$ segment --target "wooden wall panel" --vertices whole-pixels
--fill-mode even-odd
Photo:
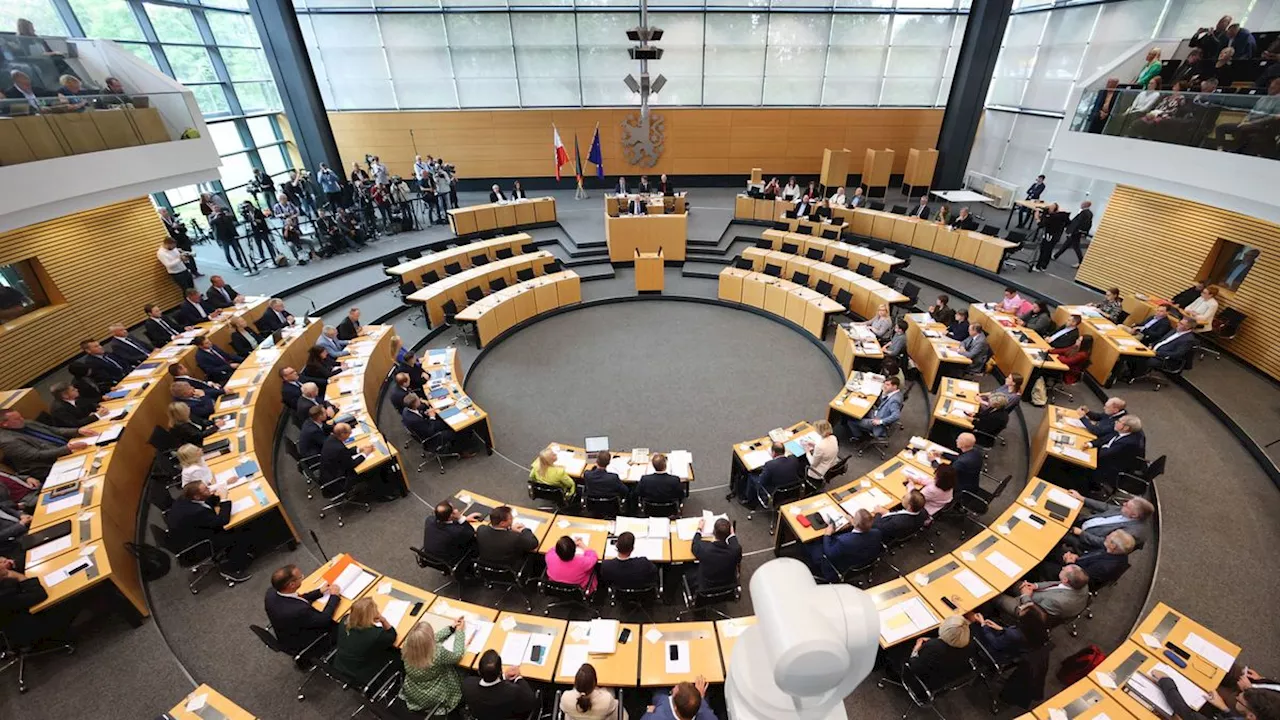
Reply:
[[[1127,296],[1138,291],[1167,298],[1191,286],[1218,238],[1260,248],[1262,253],[1239,289],[1228,298],[1220,297],[1220,305],[1235,308],[1247,316],[1236,338],[1227,345],[1230,351],[1274,378],[1280,379],[1280,296],[1280,226],[1238,213],[1129,186],[1116,186],[1078,276],[1080,280],[1098,288],[1119,287]]]
[[[66,302],[39,314],[16,319],[0,332],[0,388],[18,388],[79,353],[80,340],[106,338],[108,324],[118,321],[131,325],[144,320],[143,305],[154,301],[167,308],[178,304],[182,296],[154,255],[167,233],[147,198],[139,198],[39,223],[0,234],[0,265],[30,258],[38,258]]]
[[[752,167],[762,167],[766,175],[816,175],[820,172],[823,148],[840,147],[853,151],[851,173],[859,173],[865,148],[897,150],[894,173],[902,173],[909,147],[931,147],[935,144],[943,111],[935,109],[761,109],[655,108],[666,120],[665,150],[656,167],[644,170],[624,162],[621,145],[621,124],[631,109],[597,109],[469,111],[331,112],[330,120],[345,167],[367,154],[379,155],[391,172],[409,176],[415,154],[440,156],[457,165],[463,178],[552,177],[552,122],[556,124],[572,160],[574,136],[576,132],[587,174],[595,171],[585,160],[597,122],[600,126],[605,169],[610,176],[669,173],[678,175],[749,174]]]

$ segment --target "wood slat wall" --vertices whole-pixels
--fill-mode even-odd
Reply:
[[[1077,277],[1096,288],[1119,287],[1127,296],[1137,291],[1167,298],[1191,286],[1218,238],[1260,248],[1262,253],[1241,286],[1229,299],[1220,298],[1220,305],[1235,308],[1248,316],[1235,339],[1226,345],[1231,352],[1276,379],[1280,379],[1280,296],[1275,291],[1280,285],[1280,226],[1265,221],[1179,198],[1122,185],[1116,187]]]
[[[106,337],[108,324],[118,321],[131,325],[142,321],[144,303],[156,302],[167,308],[178,304],[182,296],[154,255],[167,233],[148,199],[144,197],[70,215],[0,234],[0,265],[31,258],[39,260],[66,301],[38,317],[17,320],[0,332],[0,388],[20,387],[79,353],[81,339]]]
[[[642,169],[625,163],[621,145],[621,124],[631,109],[565,110],[350,112],[331,113],[329,118],[346,169],[367,154],[378,155],[391,172],[410,176],[414,154],[441,156],[455,164],[463,178],[512,178],[553,177],[552,123],[556,124],[572,161],[574,133],[578,138],[586,174],[595,173],[586,160],[596,124],[600,126],[604,167],[609,176],[669,173],[675,175],[749,174],[752,167],[762,167],[766,175],[818,175],[824,148],[848,148],[852,153],[850,173],[859,173],[866,148],[896,150],[894,173],[903,172],[910,147],[934,148],[942,117],[941,109],[657,109],[653,110],[665,119],[665,149],[655,168]],[[572,179],[572,165],[565,169]]]

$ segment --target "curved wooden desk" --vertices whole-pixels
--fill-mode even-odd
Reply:
[[[797,272],[809,275],[809,288],[824,280],[832,285],[830,292],[833,298],[841,290],[849,291],[851,297],[849,311],[862,318],[873,317],[879,304],[885,304],[892,310],[894,305],[907,302],[911,299],[891,287],[885,285],[874,279],[857,274],[853,269],[841,268],[827,262],[778,251],[772,251],[761,248],[746,248],[741,257],[752,261],[754,270],[763,273],[768,265],[781,266],[784,279],[792,277]],[[895,257],[894,262],[902,262]]]
[[[943,376],[960,373],[972,364],[970,359],[959,353],[960,343],[946,336],[947,329],[943,324],[933,322],[928,313],[914,313],[902,316],[908,321],[907,339],[909,357],[914,361],[929,392],[936,392],[939,382]]]
[[[782,251],[785,245],[794,245],[798,248],[793,254],[805,259],[831,263],[835,257],[843,257],[847,259],[848,271],[855,272],[859,264],[869,264],[873,269],[873,277],[878,278],[885,272],[894,270],[907,261],[893,255],[875,251],[869,248],[836,240],[787,231],[770,229],[761,233],[761,239],[769,242],[773,250]]]
[[[364,473],[392,462],[391,471],[399,473],[407,493],[409,484],[396,448],[387,441],[376,425],[376,404],[382,387],[395,363],[391,342],[397,335],[390,325],[366,325],[346,347],[350,354],[339,359],[342,370],[330,378],[326,388],[326,399],[337,407],[342,415],[354,416],[352,445],[371,445],[373,450],[357,468],[357,472]]]
[[[1050,345],[1035,331],[1016,325],[1014,315],[997,311],[990,303],[972,303],[969,313],[970,321],[980,323],[987,334],[987,339],[997,365],[1004,374],[1019,373],[1024,379],[1019,389],[1022,393],[1033,384],[1038,374],[1043,371],[1066,372],[1069,368],[1049,352]]]
[[[719,287],[719,297],[723,300],[729,300],[761,309],[793,322],[821,340],[824,336],[828,315],[842,312],[846,309],[837,302],[806,287],[761,273],[726,267],[720,274]]]
[[[448,211],[450,226],[455,235],[462,236],[498,229],[508,229],[556,221],[556,205],[553,197],[540,197],[527,199],[484,204],[452,209]]]
[[[521,270],[532,269],[535,275],[546,275],[554,264],[554,258],[549,251],[537,251],[469,268],[457,274],[448,276],[411,294],[408,300],[424,303],[430,326],[437,327],[444,321],[444,304],[451,299],[459,309],[469,304],[466,294],[469,289],[478,288],[486,294],[490,292],[490,281],[501,277],[509,286],[521,281],[515,276]]]
[[[446,276],[445,266],[456,262],[464,269],[473,267],[472,258],[478,255],[484,255],[490,262],[498,260],[498,253],[505,250],[510,252],[511,256],[522,254],[524,245],[533,243],[532,237],[525,233],[516,233],[486,240],[480,240],[426,255],[385,269],[386,274],[398,278],[401,283],[411,282],[417,285],[426,285],[421,276],[434,270],[441,279]]]
[[[476,323],[479,348],[508,329],[536,315],[581,301],[580,277],[570,269],[515,284],[486,296],[457,313],[456,321]]]
[[[1082,316],[1080,332],[1093,336],[1095,340],[1087,372],[1100,384],[1109,387],[1117,364],[1125,357],[1149,358],[1155,355],[1154,351],[1147,347],[1136,337],[1122,327],[1102,316],[1095,307],[1084,305],[1071,306],[1059,305],[1054,311],[1053,320],[1061,328],[1073,314]]]

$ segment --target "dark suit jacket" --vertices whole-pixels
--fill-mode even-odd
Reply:
[[[201,541],[212,538],[217,534],[224,531],[226,525],[230,520],[232,502],[220,500],[217,496],[212,496],[202,503],[182,498],[176,499],[165,517],[171,536],[176,545],[184,548]]]
[[[668,473],[654,473],[643,476],[639,482],[637,490],[637,497],[641,499],[656,502],[670,502],[682,500],[684,493],[684,486],[679,477]]]
[[[907,217],[918,217],[923,219],[927,219],[930,217],[928,205],[920,206],[922,205],[915,205],[908,210]]]
[[[182,324],[168,318],[163,318],[163,322],[175,332],[170,332],[161,322],[156,319],[148,317],[143,324],[144,332],[153,345],[158,347],[166,344],[172,340],[177,334],[182,332],[183,328]]]
[[[192,444],[202,448],[204,439],[209,432],[206,428],[194,419],[190,422],[182,423],[169,429],[170,435],[175,448],[180,447],[184,444]]]
[[[152,349],[150,343],[140,339],[129,336],[126,338],[135,345],[124,342],[118,338],[112,338],[108,344],[109,352],[116,357],[125,361],[130,367],[135,367],[147,358]]]
[[[309,418],[310,408],[317,405],[329,409],[334,408],[336,417],[336,407],[320,396],[313,399],[301,395],[295,405],[295,417],[299,423],[305,423]]]
[[[121,381],[129,371],[128,362],[105,353],[99,356],[91,355],[84,355],[84,363],[90,370],[93,378],[113,385]]]
[[[93,412],[93,408],[70,402],[57,398],[50,403],[50,414],[56,426],[71,428],[79,428],[97,419]]]
[[[424,440],[448,428],[447,423],[438,417],[430,419],[425,412],[419,413],[405,407],[401,413],[402,422],[407,429],[419,438]]]
[[[302,381],[300,380],[294,383],[283,383],[281,392],[282,396],[282,403],[288,407],[296,409],[297,403],[301,396],[302,391],[301,389]]]
[[[491,190],[489,194],[490,202],[496,202],[507,199],[506,195],[500,191],[496,192]]]
[[[299,452],[302,457],[312,457],[321,454],[329,432],[322,424],[318,424],[308,419],[302,426],[299,434],[298,447]]]
[[[1092,411],[1086,413],[1085,417],[1080,420],[1086,429],[1099,438],[1103,438],[1114,433],[1115,424],[1117,420],[1128,413],[1123,410],[1114,415],[1108,415],[1103,412]]]
[[[1173,327],[1167,318],[1163,319],[1157,319],[1153,317],[1135,327],[1140,328],[1138,337],[1143,343],[1149,347],[1153,346],[1173,331]]]
[[[512,530],[499,530],[487,524],[479,527],[476,532],[479,560],[489,565],[519,570],[527,555],[538,548],[538,540],[531,530],[527,529],[518,533]]]
[[[691,542],[691,550],[698,562],[697,589],[715,589],[722,588],[735,584],[738,579],[738,570],[742,557],[742,549],[735,535],[731,535],[726,541],[703,542],[699,531],[694,536]]]
[[[32,84],[30,90],[32,95],[38,98],[47,98],[54,97],[55,94],[41,87]],[[12,99],[24,99],[26,96],[14,85],[10,85],[4,92],[5,97]]]
[[[318,589],[301,595],[302,600],[282,596],[272,588],[267,589],[264,603],[266,612],[274,633],[282,649],[291,654],[298,654],[319,636],[330,631],[336,625],[333,618],[340,601],[340,596],[335,594],[329,597],[323,610],[315,610],[310,604],[322,596],[322,592]]]
[[[412,365],[405,363],[398,363],[393,374],[404,373],[410,377],[410,388],[420,393],[425,383],[425,378],[421,366],[416,364]]]
[[[923,509],[914,514],[908,512],[904,510],[892,512],[877,517],[874,522],[873,527],[881,532],[885,543],[893,542],[904,538],[916,532],[926,522],[928,515]]]
[[[231,345],[234,352],[243,357],[247,356],[255,350],[256,346],[251,344],[240,332],[232,331],[230,338]],[[262,340],[253,331],[246,328],[246,332],[250,333],[258,341]]]
[[[659,572],[657,566],[647,558],[639,557],[631,557],[626,559],[618,558],[606,560],[601,564],[599,575],[601,583],[607,587],[626,589],[638,589],[657,585]]]
[[[936,638],[931,638],[923,645],[916,656],[908,660],[908,665],[914,674],[918,677],[930,688],[938,688],[961,677],[965,673],[970,671],[969,659],[974,650],[972,643],[963,648],[955,648]]]
[[[962,230],[978,230],[978,224],[975,218],[971,215],[963,219],[956,217],[951,224],[951,229]]]
[[[389,391],[389,399],[394,409],[398,412],[404,410],[404,398],[411,390],[411,388],[403,388],[393,383]]]
[[[221,289],[210,286],[206,293],[204,304],[206,308],[220,309],[230,307],[234,305],[234,299],[238,294],[236,290],[229,285],[224,285]]]
[[[1106,439],[1100,438],[1092,442],[1098,447],[1097,466],[1095,479],[1107,485],[1114,486],[1120,472],[1131,472],[1140,465],[1139,460],[1145,453],[1145,435],[1142,431],[1122,436],[1116,435]]]
[[[338,324],[337,329],[338,338],[342,340],[350,340],[358,336],[359,327],[348,317]]]
[[[840,532],[823,538],[823,551],[827,558],[840,570],[865,567],[881,555],[883,548],[881,531],[874,527],[865,532]],[[833,582],[838,580],[830,566],[825,564],[822,570],[824,577]]]
[[[257,321],[256,326],[260,333],[265,336],[272,333],[276,330],[286,326],[294,317],[286,311],[282,319],[274,309],[268,308]]]
[[[586,497],[603,497],[624,498],[629,494],[629,488],[616,474],[595,466],[594,466],[584,472],[583,477]]]
[[[983,465],[983,456],[980,450],[976,447],[952,459],[952,466],[957,474],[957,490],[975,490],[979,489],[980,476]]]
[[[196,354],[196,362],[199,368],[204,372],[207,377],[216,382],[224,382],[234,371],[230,364],[242,362],[242,358],[231,355],[211,345],[210,349],[197,349]]]
[[[761,486],[768,491],[772,491],[780,487],[795,485],[800,479],[801,464],[799,459],[789,453],[773,458],[764,464],[760,471],[759,479]]]
[[[365,457],[355,452],[354,448],[349,447],[331,433],[326,439],[322,447],[320,468],[322,481],[327,483],[342,477],[353,478],[357,476],[356,469]]]
[[[1079,556],[1075,564],[1085,571],[1091,581],[1097,585],[1108,583],[1118,578],[1129,566],[1127,555],[1108,553],[1104,548],[1090,551]]]
[[[433,515],[426,519],[424,528],[423,551],[428,554],[452,564],[474,549],[476,545],[476,533],[467,522],[438,522]]]
[[[1158,348],[1151,348],[1155,351],[1156,357],[1166,360],[1183,360],[1191,351],[1195,346],[1196,341],[1194,332],[1187,332],[1166,342]]]
[[[1044,339],[1049,343],[1052,348],[1065,348],[1073,344],[1079,336],[1079,330],[1076,328],[1071,328],[1066,332],[1052,340],[1048,339],[1055,333],[1049,333]]]
[[[208,319],[208,314],[212,309],[211,305],[204,302],[199,303],[199,309],[197,308],[196,304],[184,299],[175,313],[175,317],[177,321],[184,325],[195,325]],[[204,309],[204,316],[198,311]]]
[[[533,688],[522,678],[512,681],[503,680],[492,686],[482,686],[479,676],[468,675],[462,679],[463,699],[470,714],[475,720],[508,720],[527,717],[537,703],[538,697]]]
[[[203,397],[197,397],[193,396],[183,400],[191,409],[191,417],[203,420],[207,420],[211,417],[215,410],[215,403],[212,395],[207,394]]]

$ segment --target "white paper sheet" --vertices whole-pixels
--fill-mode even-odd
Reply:
[[[46,513],[57,513],[78,506],[83,502],[84,496],[83,491],[78,493],[49,502],[45,504]]]
[[[972,571],[967,568],[956,573],[954,577],[957,582],[976,598],[982,597],[991,592],[991,587],[983,581]]]
[[[374,575],[365,571],[358,566],[352,564],[347,567],[339,577],[337,584],[341,589],[341,596],[351,601],[355,599],[376,579]],[[354,567],[355,573],[350,573]]]
[[[559,670],[557,674],[562,677],[574,677],[582,665],[588,663],[588,647],[584,645],[564,645],[561,650]]]
[[[688,674],[691,669],[691,663],[689,642],[683,641],[670,641],[666,643],[664,647],[665,669],[668,674],[674,674],[679,675]],[[671,648],[675,646],[677,655],[675,660],[671,660]]]
[[[206,706],[209,694],[205,693],[193,697],[185,704],[184,709],[188,712],[193,713],[201,709]]]
[[[624,532],[630,532],[637,537],[643,537],[647,535],[648,529],[648,520],[645,518],[640,518],[625,516],[618,516],[615,521],[615,534],[619,535]]]
[[[1073,509],[1080,506],[1081,502],[1067,493],[1057,488],[1050,488],[1047,494],[1047,499]]]
[[[1207,699],[1207,693],[1173,667],[1164,663],[1157,663],[1151,671],[1160,671],[1173,680],[1183,698],[1192,709],[1199,710]]]
[[[669,518],[661,517],[648,518],[647,530],[646,537],[656,539],[669,539],[671,522]]]
[[[509,632],[506,636],[500,652],[503,665],[513,666],[521,664],[525,659],[526,652],[531,639],[530,633],[520,632]]]
[[[251,495],[236,500],[232,502],[232,513],[234,514],[249,510],[254,506],[256,501],[254,497]]]
[[[30,559],[28,564],[35,564],[47,558],[58,554],[72,547],[73,538],[69,535],[63,537],[53,541],[45,543],[30,550],[28,553]]]
[[[988,562],[1010,578],[1018,578],[1024,573],[1024,569],[1007,557],[998,551],[993,551],[988,554],[986,558]]]
[[[618,455],[612,458],[606,468],[608,472],[614,473],[620,478],[626,478],[630,470],[629,456]]]
[[[45,575],[43,579],[46,586],[51,588],[70,578],[71,571],[86,565],[86,570],[82,570],[81,573],[87,571],[87,567],[92,567],[92,559],[83,557],[77,556],[75,560]]]
[[[479,653],[483,651],[494,626],[492,622],[468,617],[465,623],[465,630],[467,637],[464,650],[471,653]]]
[[[695,517],[691,518],[682,518],[676,521],[677,538],[683,541],[691,541],[697,531],[698,526],[701,520],[700,518]]]
[[[683,479],[690,478],[691,466],[693,460],[691,452],[684,450],[677,450],[671,452],[668,456],[668,472]]]
[[[589,631],[588,652],[595,654],[613,654],[616,650],[620,623],[616,620],[598,619],[590,622]]]
[[[407,612],[411,606],[409,602],[404,600],[393,599],[387,602],[382,614],[392,628],[398,627]]]
[[[933,614],[919,597],[914,597],[879,611],[880,625],[880,633],[887,643],[892,643],[931,627],[938,622]]]
[[[1073,447],[1063,446],[1060,451],[1063,455],[1083,462],[1087,462],[1090,460],[1090,456],[1088,452]]]
[[[1201,656],[1222,670],[1227,671],[1231,669],[1234,659],[1232,655],[1206,639],[1194,633],[1189,633],[1183,644],[1186,649]]]
[[[1030,524],[1038,529],[1042,529],[1044,525],[1043,521],[1036,519],[1030,511],[1019,507],[1014,514],[1016,518]]]
[[[745,454],[743,459],[745,464],[749,470],[753,470],[763,466],[767,462],[771,459],[771,453],[767,450],[755,450]]]

